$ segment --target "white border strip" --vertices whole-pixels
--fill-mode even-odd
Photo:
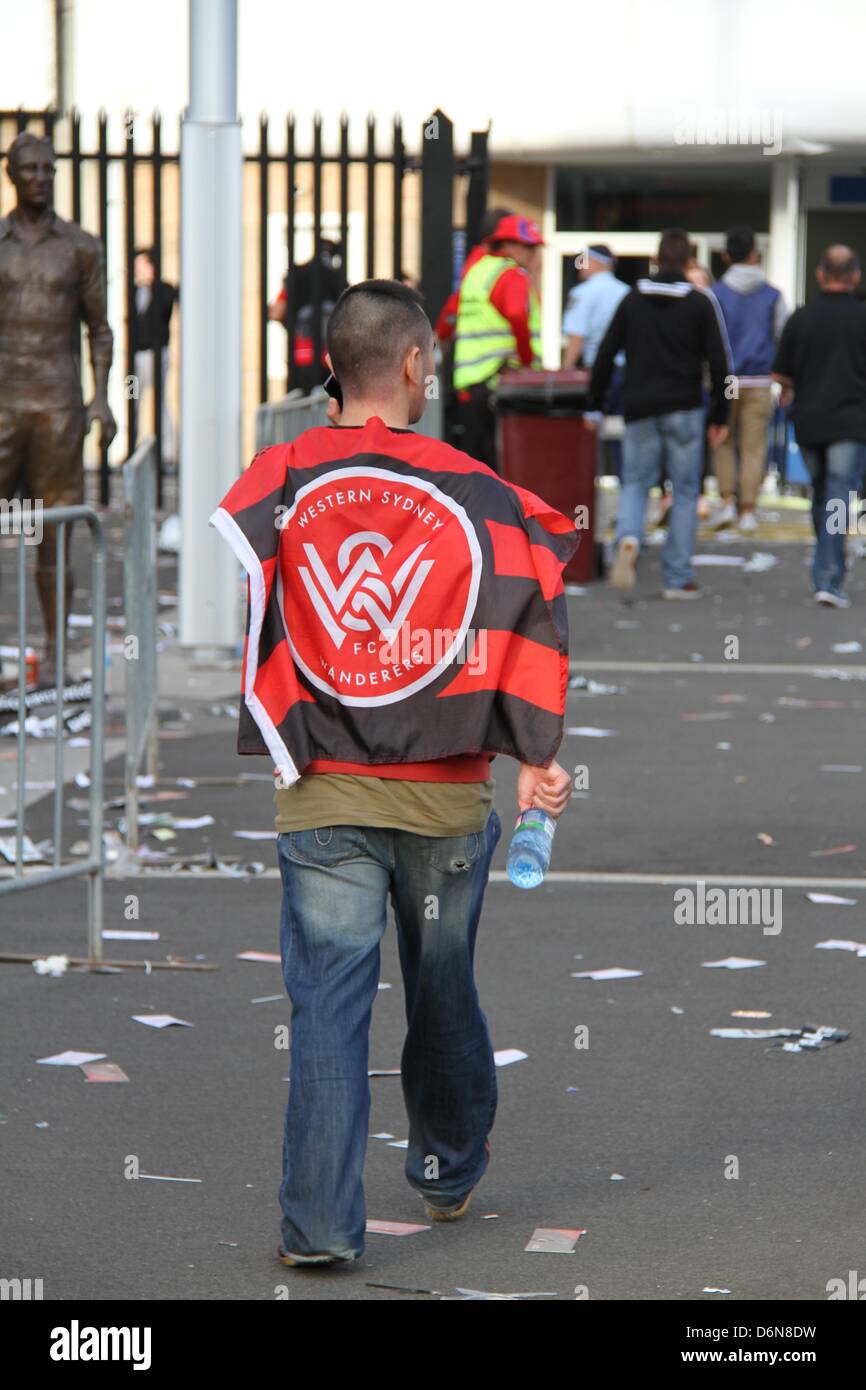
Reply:
[[[244,694],[245,702],[261,732],[279,773],[288,787],[299,779],[300,774],[273,722],[253,689],[258,667],[257,659],[265,606],[265,583],[262,567],[250,543],[228,511],[219,506],[209,519],[209,523],[229,545],[250,577],[250,629],[248,638],[246,668],[244,674]]]

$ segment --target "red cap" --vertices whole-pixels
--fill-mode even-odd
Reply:
[[[519,215],[510,215],[500,219],[494,230],[486,239],[490,244],[502,241],[512,241],[532,246],[538,246],[544,244],[539,227],[534,220]]]

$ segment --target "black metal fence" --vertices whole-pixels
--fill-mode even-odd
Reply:
[[[322,270],[318,251],[325,221],[338,224],[344,266],[350,245],[350,210],[363,212],[365,276],[372,276],[383,261],[377,243],[384,222],[390,225],[391,274],[402,274],[411,181],[421,181],[415,196],[416,240],[420,232],[420,285],[430,317],[435,320],[459,272],[460,247],[475,242],[488,191],[487,132],[474,132],[466,156],[455,155],[452,122],[438,110],[423,124],[416,154],[406,150],[400,118],[392,122],[387,151],[380,151],[375,118],[368,118],[362,149],[351,143],[348,118],[340,119],[338,149],[324,148],[322,117],[313,118],[311,146],[300,152],[295,117],[288,116],[281,149],[272,149],[272,127],[267,115],[260,119],[257,151],[245,153],[245,200],[251,198],[250,177],[258,184],[257,374],[259,402],[268,400],[268,288],[272,281],[268,229],[276,195],[283,194],[286,221],[289,285],[296,267],[299,179],[311,194],[313,212],[304,227],[312,236],[313,254],[310,266],[312,361],[319,364],[322,348]],[[0,109],[0,146],[4,153],[15,134],[30,128],[53,141],[58,164],[68,168],[68,198],[56,200],[59,215],[81,222],[85,181],[95,182],[89,202],[96,210],[92,231],[102,239],[107,271],[113,271],[109,233],[109,169],[119,166],[123,169],[125,321],[123,338],[116,331],[115,362],[124,361],[127,381],[136,382],[132,328],[137,303],[133,264],[137,247],[151,247],[156,283],[162,278],[167,229],[179,247],[179,138],[172,152],[163,149],[163,126],[157,113],[146,122],[130,113],[125,116],[121,148],[109,148],[109,116],[99,113],[95,146],[82,148],[82,118],[74,111],[62,119],[54,110],[34,111]],[[163,492],[163,381],[158,349],[154,349],[153,389],[160,506]],[[295,318],[286,317],[286,390],[292,383],[297,348]],[[141,423],[134,393],[127,392],[125,426],[130,453]],[[112,472],[103,448],[99,476],[100,502],[110,502]],[[363,170],[363,197],[349,196],[352,170]],[[390,185],[383,197],[379,170],[390,170]],[[166,213],[166,176],[172,171],[171,206]],[[454,208],[463,234],[455,239]]]

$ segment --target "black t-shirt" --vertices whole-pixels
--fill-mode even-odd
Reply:
[[[314,265],[311,261],[294,266],[284,282],[288,301],[288,315],[293,320],[296,332],[313,336]],[[322,329],[323,337],[330,311],[348,283],[342,269],[322,263],[319,269],[319,289],[322,314]]]
[[[817,445],[844,440],[866,442],[866,306],[849,292],[821,291],[791,316],[782,332],[773,371],[793,379],[795,394],[791,413],[798,442],[802,445]]]

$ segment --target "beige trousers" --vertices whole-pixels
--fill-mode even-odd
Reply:
[[[714,469],[722,496],[738,496],[741,510],[755,507],[766,466],[768,425],[773,403],[771,387],[742,387],[739,396],[731,401],[728,422],[729,433],[727,441],[714,451]]]

